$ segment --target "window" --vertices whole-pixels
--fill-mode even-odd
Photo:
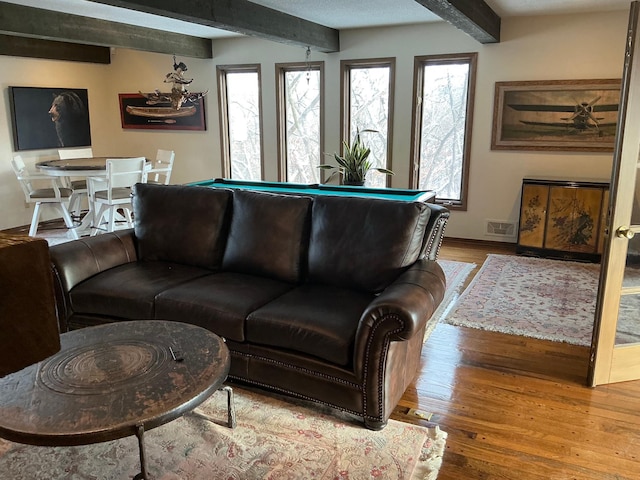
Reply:
[[[342,125],[342,141],[347,140],[350,145],[353,141],[357,132],[367,129],[376,131],[361,134],[361,141],[371,149],[370,159],[374,167],[391,169],[392,122],[395,58],[386,59],[341,61],[342,79],[341,91],[343,100]],[[381,187],[390,185],[390,180],[387,175],[371,170],[366,176],[366,186]]]
[[[437,202],[454,209],[466,210],[467,200],[469,162],[477,53],[468,54],[415,57],[414,76],[415,100],[413,108],[413,134],[411,154],[413,165],[411,172],[411,186],[414,188],[435,190]]]
[[[323,94],[324,62],[311,62],[310,63],[276,64],[277,86],[278,148],[279,161],[278,166],[278,176],[280,180],[298,183],[318,183],[322,181],[321,170],[316,167],[325,161],[322,157],[323,133]]]
[[[235,66],[218,66],[218,84],[222,155],[222,171],[224,177],[239,180],[259,180],[263,179],[262,144],[262,124],[260,78],[260,65],[237,65]]]

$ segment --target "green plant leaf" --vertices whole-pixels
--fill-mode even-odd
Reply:
[[[384,168],[373,167],[373,163],[369,159],[372,150],[364,144],[360,134],[365,133],[378,133],[377,130],[369,129],[357,130],[353,142],[350,146],[347,140],[342,142],[343,152],[342,156],[334,152],[333,156],[338,165],[334,166],[326,164],[319,165],[318,168],[326,170],[332,169],[336,169],[329,178],[331,178],[338,173],[343,176],[343,181],[358,182],[363,182],[368,171],[372,169],[384,174],[391,175],[395,175],[391,170]]]

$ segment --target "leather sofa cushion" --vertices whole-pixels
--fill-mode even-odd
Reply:
[[[431,213],[428,205],[418,202],[407,202],[351,197],[318,196],[314,199],[309,248],[309,281],[373,292],[381,292],[407,267],[414,263],[420,255],[425,230]]]
[[[156,319],[183,321],[206,328],[220,336],[239,342],[245,341],[245,320],[249,313],[293,288],[291,284],[261,277],[235,273],[222,272],[199,278],[163,292],[156,297]]]
[[[211,273],[209,270],[184,265],[165,262],[138,262],[129,263],[107,270],[80,283],[69,292],[72,310],[77,313],[92,314],[129,319],[154,319],[154,302],[157,294],[169,288]]]
[[[301,282],[303,272],[303,259],[307,253],[310,208],[312,200],[308,197],[275,194],[242,190],[235,190],[233,194],[233,208],[229,236],[222,266],[224,270],[263,276],[291,283]]]
[[[223,255],[228,225],[228,207],[231,202],[231,190],[191,186],[138,184],[134,188],[133,202],[135,235],[138,241],[138,259],[154,261],[159,260],[213,269],[219,269]]]
[[[256,344],[284,348],[314,356],[341,366],[352,366],[354,341],[360,318],[367,306],[375,298],[372,294],[326,285],[306,284],[296,288],[253,312],[248,317],[246,323],[246,340]]]

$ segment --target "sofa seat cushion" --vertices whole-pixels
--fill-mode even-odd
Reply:
[[[318,283],[324,283],[371,292],[381,292],[420,256],[431,210],[426,203],[393,201],[372,198],[319,196],[314,199],[309,248],[309,280]]]
[[[139,259],[150,261],[165,261],[213,269],[220,267],[227,237],[228,222],[232,193],[228,190],[193,186],[136,184],[133,189],[134,225]]]
[[[245,341],[245,320],[250,313],[293,288],[291,284],[263,277],[227,272],[223,272],[202,277],[163,292],[156,298],[156,319],[183,321],[206,328],[220,336],[239,342]]]
[[[341,366],[352,366],[354,341],[360,318],[366,307],[375,297],[371,294],[326,285],[306,284],[296,288],[277,299],[256,310],[248,316],[246,324],[246,340],[256,344],[284,348],[314,356]]]
[[[71,290],[69,294],[72,308],[75,313],[92,314],[129,319],[154,319],[154,299],[160,292],[188,281],[211,273],[210,270],[178,264],[163,262],[147,262],[139,261],[125,264],[102,272],[84,281]]]
[[[235,190],[233,194],[233,210],[228,241],[223,260],[223,270],[258,275],[291,283],[301,282],[303,273],[303,258],[306,258],[307,252],[311,205],[311,198],[292,195],[280,195],[263,192]]]

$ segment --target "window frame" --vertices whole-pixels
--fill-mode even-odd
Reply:
[[[469,73],[467,81],[467,94],[461,181],[461,200],[441,199],[436,198],[436,203],[443,205],[452,210],[466,211],[468,203],[468,190],[472,136],[473,117],[477,76],[477,51],[469,53],[414,56],[414,65],[413,95],[412,108],[412,125],[411,130],[412,134],[410,156],[411,161],[410,176],[410,188],[417,189],[420,176],[420,156],[422,121],[422,94],[424,83],[424,67],[430,65],[441,65],[467,63],[469,67]]]
[[[389,87],[387,136],[386,165],[383,167],[393,171],[393,163],[392,159],[393,143],[394,109],[395,85],[395,77],[396,57],[385,57],[385,58],[341,60],[340,65],[341,76],[340,85],[340,96],[341,100],[340,105],[340,155],[344,154],[343,142],[347,139],[351,142],[350,135],[351,128],[350,101],[351,94],[350,83],[350,73],[352,69],[359,68],[370,68],[389,67]],[[385,183],[386,187],[391,187],[391,175],[386,175]]]
[[[232,178],[230,143],[230,137],[228,113],[227,80],[227,74],[232,73],[243,73],[252,72],[257,73],[258,81],[259,126],[260,134],[260,179],[265,180],[264,153],[264,138],[263,115],[262,87],[261,74],[261,64],[234,64],[232,65],[217,65],[216,67],[218,86],[219,122],[221,151],[222,173],[223,178]]]
[[[323,158],[325,115],[325,88],[324,61],[312,61],[308,62],[299,62],[275,63],[276,87],[276,115],[277,137],[277,169],[278,181],[288,182],[287,174],[288,170],[287,155],[287,139],[285,95],[285,83],[284,79],[287,72],[311,70],[318,70],[320,77],[319,85],[320,95],[320,112],[319,116],[320,126],[319,151],[319,159]],[[321,184],[325,182],[325,173],[322,169],[320,172],[320,178]]]

